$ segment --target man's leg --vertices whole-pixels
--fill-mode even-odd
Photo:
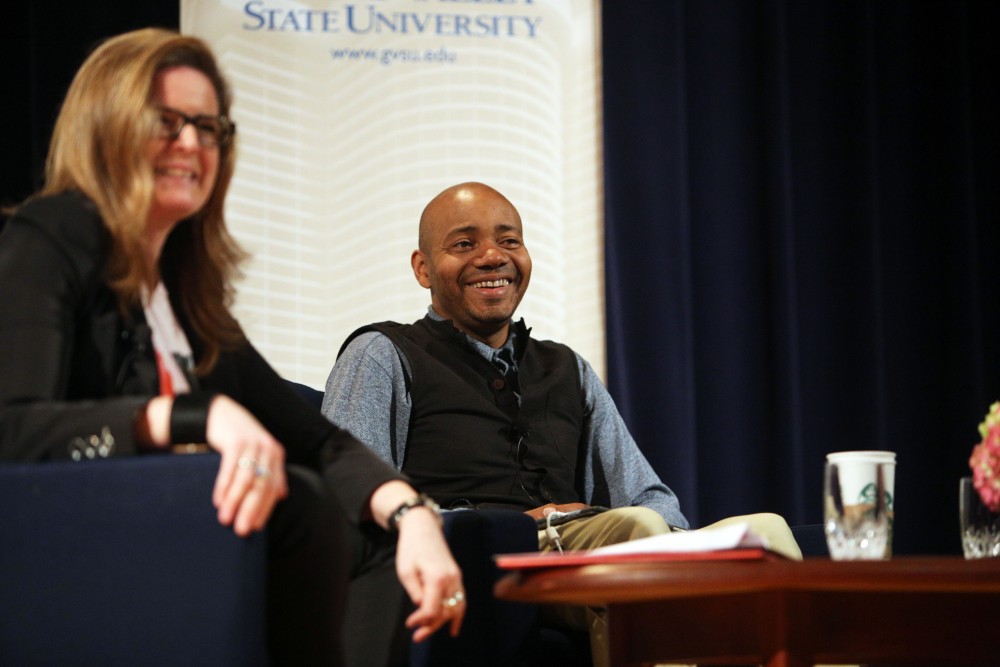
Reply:
[[[802,560],[802,553],[787,523],[781,516],[771,513],[757,513],[726,518],[702,528],[704,530],[737,523],[749,523],[751,531],[764,538],[769,550],[794,560]]]
[[[670,532],[670,528],[661,515],[651,509],[643,507],[625,507],[613,509],[596,515],[571,521],[558,527],[561,542],[564,550],[590,550],[599,547]],[[543,531],[539,531],[539,546],[541,551],[553,550],[557,548],[549,542]]]
[[[571,521],[557,527],[563,550],[589,550],[603,546],[670,532],[669,526],[659,514],[645,507],[628,507],[609,510],[600,514]],[[577,631],[589,632],[594,667],[603,667],[609,663],[607,625],[604,610],[580,606],[562,605],[543,605],[540,609],[542,624]],[[557,549],[544,532],[539,531],[539,551],[551,551]]]
[[[564,550],[590,550],[598,547],[670,532],[670,528],[659,514],[647,508],[640,507],[617,508],[591,517],[575,520],[558,527],[561,543]],[[607,641],[606,622],[602,611],[585,607],[561,606],[543,606],[541,612],[543,623],[574,630],[589,631],[595,667],[607,664]],[[770,549],[789,558],[801,560],[801,552],[785,520],[777,514],[759,513],[726,518],[703,528],[708,529],[741,522],[747,522],[753,531],[765,539]],[[541,551],[549,551],[557,549],[543,531],[539,531],[539,546]]]

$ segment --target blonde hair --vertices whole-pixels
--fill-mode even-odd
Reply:
[[[124,311],[138,302],[142,285],[156,279],[156,269],[143,262],[141,240],[154,195],[153,170],[145,151],[159,121],[152,104],[155,74],[170,67],[189,66],[205,74],[216,88],[220,115],[229,116],[232,95],[210,49],[203,41],[167,30],[150,28],[126,33],[103,42],[84,62],[70,86],[55,125],[46,166],[46,182],[40,194],[49,194],[78,189],[95,203],[113,240],[106,277]],[[219,171],[211,196],[201,211],[177,225],[169,237],[160,259],[163,280],[205,346],[197,370],[204,374],[213,367],[221,350],[236,348],[244,342],[243,332],[229,310],[233,299],[232,281],[239,275],[239,264],[246,256],[225,227],[223,205],[234,168],[235,151],[233,142],[219,148]]]

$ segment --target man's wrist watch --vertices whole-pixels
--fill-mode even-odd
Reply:
[[[403,502],[390,516],[388,522],[388,529],[393,532],[398,532],[398,524],[407,513],[414,508],[423,507],[430,509],[440,521],[441,508],[431,497],[423,493],[419,493],[418,495]]]

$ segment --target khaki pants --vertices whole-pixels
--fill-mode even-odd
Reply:
[[[571,521],[558,527],[561,543],[564,550],[589,550],[603,546],[670,532],[670,528],[659,514],[645,507],[628,507],[615,509],[596,515]],[[573,630],[589,632],[594,664],[595,667],[605,667],[609,664],[607,626],[603,609],[566,605],[553,605],[541,607],[541,619],[545,624]],[[752,531],[764,538],[772,551],[791,559],[802,560],[801,551],[784,519],[776,514],[760,513],[727,518],[704,528],[709,529],[735,523],[748,522]],[[556,549],[544,532],[539,530],[539,547],[541,551],[551,551]]]

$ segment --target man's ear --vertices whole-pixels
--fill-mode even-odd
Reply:
[[[431,285],[426,256],[419,250],[414,250],[411,256],[411,265],[416,279],[421,286],[430,290]]]

